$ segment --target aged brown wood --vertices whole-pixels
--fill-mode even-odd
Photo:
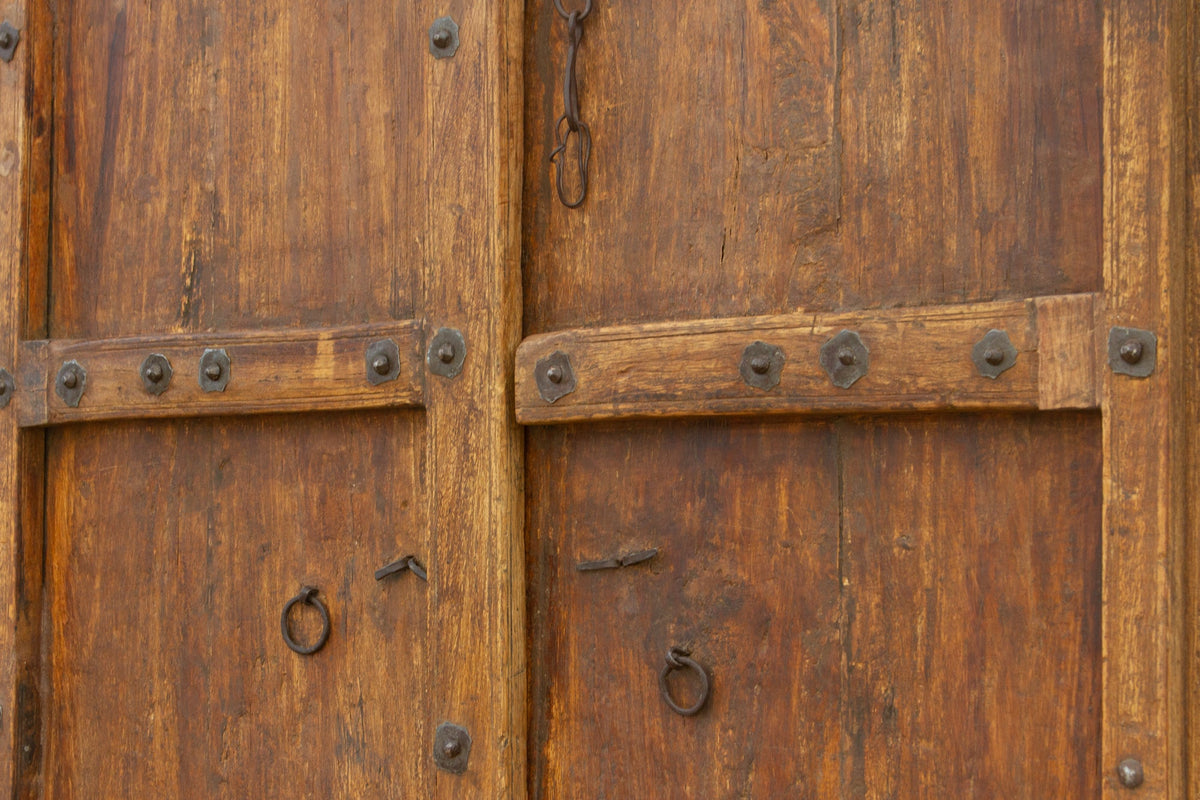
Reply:
[[[21,424],[27,426],[87,420],[309,411],[329,411],[423,405],[426,342],[418,321],[335,328],[133,337],[105,340],[61,340],[24,342],[18,367],[21,383],[17,409]],[[368,380],[365,354],[370,344],[389,339],[396,343],[402,360],[398,378],[375,386]],[[198,380],[200,356],[209,348],[225,350],[231,362],[231,379],[222,392],[205,392]],[[71,408],[54,391],[59,368],[72,359],[87,370],[86,390],[77,407]],[[156,396],[146,392],[141,376],[142,362],[150,353],[166,356],[174,373],[168,391]]]
[[[1187,27],[1189,62],[1185,69],[1187,101],[1187,157],[1185,174],[1190,177],[1185,187],[1188,210],[1184,240],[1186,256],[1183,285],[1186,289],[1187,306],[1183,316],[1187,330],[1184,363],[1184,394],[1186,398],[1187,492],[1194,497],[1200,486],[1200,359],[1195,354],[1200,351],[1200,121],[1200,27],[1200,14],[1192,14]],[[1194,796],[1200,792],[1200,749],[1194,745],[1200,735],[1200,661],[1195,655],[1200,647],[1200,537],[1194,534],[1200,527],[1200,503],[1185,503],[1187,517],[1185,595],[1186,628],[1183,643],[1183,674],[1188,688],[1185,739],[1187,745],[1187,792]]]
[[[1095,342],[1094,296],[1086,294],[1013,302],[829,314],[808,314],[566,330],[527,338],[517,351],[516,376],[517,419],[524,424],[630,417],[701,415],[729,413],[814,413],[871,411],[1095,408],[1095,364],[1099,351]],[[834,386],[818,360],[821,346],[845,328],[859,333],[870,352],[870,370],[848,390]],[[748,386],[738,370],[746,346],[760,340],[782,348],[786,359],[778,387],[766,390]],[[996,379],[982,376],[972,359],[972,348],[992,328],[1006,331],[1019,354],[1014,366]],[[575,391],[550,403],[539,394],[535,375],[538,362],[559,351],[568,354],[576,382]]]
[[[1106,15],[1104,96],[1106,128],[1104,293],[1108,316],[1117,324],[1152,330],[1158,335],[1158,366],[1150,379],[1138,380],[1106,372],[1104,415],[1104,689],[1103,764],[1106,797],[1121,797],[1126,790],[1117,779],[1116,765],[1131,756],[1144,764],[1145,782],[1137,791],[1144,797],[1183,797],[1185,717],[1183,583],[1186,538],[1186,506],[1185,363],[1193,358],[1185,343],[1186,198],[1183,167],[1186,162],[1186,109],[1185,69],[1188,22],[1198,14],[1194,3],[1166,1],[1134,2],[1110,2]]]

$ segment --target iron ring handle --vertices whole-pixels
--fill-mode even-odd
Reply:
[[[301,655],[310,655],[320,650],[326,643],[330,635],[331,625],[330,615],[326,606],[317,596],[318,589],[305,585],[296,596],[292,598],[285,604],[281,616],[281,632],[286,645],[294,652]],[[313,644],[305,646],[298,643],[292,637],[289,625],[289,616],[292,609],[297,603],[303,603],[315,607],[321,616],[323,623],[320,635]]]
[[[586,0],[584,7],[581,11],[573,13],[579,13],[578,20],[581,22],[591,13],[593,5],[593,0]],[[554,0],[554,4],[557,11],[563,19],[569,19],[571,12],[567,12],[561,0]]]
[[[690,657],[690,651],[677,647],[671,647],[666,656],[666,663],[659,675],[659,686],[662,697],[671,710],[682,716],[694,716],[705,706],[710,694],[710,680],[706,670],[697,662]],[[699,677],[701,682],[701,689],[699,697],[692,706],[682,707],[673,700],[667,681],[668,677],[674,670],[689,669]]]

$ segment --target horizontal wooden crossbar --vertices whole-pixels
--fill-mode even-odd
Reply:
[[[416,320],[337,328],[272,330],[234,333],[157,335],[103,340],[57,340],[24,342],[16,371],[16,395],[7,413],[17,413],[20,426],[27,427],[91,420],[338,410],[424,405],[423,330]],[[389,338],[397,344],[400,373],[393,379],[374,385],[368,378],[367,347]],[[228,382],[223,391],[205,391],[200,382],[201,358],[208,349],[224,350],[229,359]],[[69,361],[76,361],[87,375],[77,408],[69,406],[55,390],[60,368]],[[165,356],[173,373],[168,388],[157,396],[146,389],[141,372],[146,357],[154,354]]]
[[[516,354],[516,415],[522,424],[560,423],[599,419],[758,413],[842,413],[953,409],[1035,409],[1094,408],[1098,406],[1096,370],[1099,357],[1096,294],[1081,294],[989,303],[837,313],[812,313],[565,330],[531,337],[522,342]],[[867,374],[848,388],[836,387],[820,362],[821,347],[845,329],[856,332],[870,353]],[[747,346],[759,341],[782,349],[784,361],[777,385],[769,389],[754,388],[743,379],[740,368]],[[971,357],[974,346],[992,329],[1004,331],[1017,351],[1016,362],[996,378],[984,377]],[[574,390],[550,402],[538,391],[538,362],[547,370],[548,359],[559,351],[567,356]]]

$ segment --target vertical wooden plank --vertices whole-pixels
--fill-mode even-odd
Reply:
[[[1188,216],[1185,235],[1187,266],[1185,272],[1186,280],[1187,360],[1185,381],[1187,389],[1186,428],[1187,432],[1188,472],[1185,491],[1194,498],[1200,490],[1200,358],[1196,355],[1200,350],[1200,74],[1200,13],[1192,13],[1187,23],[1187,62],[1184,71],[1188,74],[1186,116],[1188,126],[1186,175],[1191,179],[1186,187]],[[1187,773],[1189,781],[1188,796],[1200,797],[1200,746],[1196,745],[1200,731],[1200,534],[1200,503],[1187,503],[1187,552],[1188,568],[1186,586],[1188,624],[1184,650],[1185,676],[1189,688],[1186,739],[1190,743]]]
[[[1102,765],[1106,797],[1121,797],[1126,790],[1117,774],[1118,763],[1130,757],[1142,762],[1145,778],[1137,796],[1148,798],[1182,797],[1184,740],[1181,583],[1184,533],[1184,423],[1183,384],[1184,238],[1183,145],[1184,47],[1188,17],[1195,14],[1195,5],[1184,0],[1110,0],[1105,16],[1105,140],[1104,293],[1111,324],[1153,330],[1158,336],[1157,368],[1147,380],[1104,372],[1104,582],[1103,586],[1104,706]]]
[[[426,25],[447,14],[459,24],[461,44],[453,58],[424,59],[426,145],[429,149],[425,235],[425,315],[430,336],[443,325],[462,331],[468,344],[464,368],[455,379],[428,375],[426,473],[432,553],[429,566],[433,672],[429,713],[431,728],[448,721],[466,728],[473,740],[466,774],[435,771],[434,797],[520,797],[525,795],[525,674],[523,505],[521,499],[523,440],[514,420],[511,371],[520,331],[521,48],[523,4],[515,0],[454,0],[447,4],[424,3]]]

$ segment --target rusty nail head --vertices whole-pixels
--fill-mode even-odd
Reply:
[[[377,375],[386,376],[391,370],[391,361],[387,355],[381,353],[376,356],[372,363],[372,367]]]
[[[12,374],[6,369],[0,369],[0,408],[4,408],[8,406],[15,392],[15,384]]]
[[[168,359],[163,354],[150,354],[143,362],[140,370],[144,389],[152,395],[160,395],[168,389],[173,376],[173,370]]]
[[[535,364],[534,377],[539,393],[543,400],[550,404],[575,391],[576,381],[568,354],[559,350],[540,360]]]
[[[434,759],[437,767],[453,774],[461,774],[466,771],[472,742],[466,729],[448,722],[442,722],[436,730],[433,752]]]
[[[756,341],[744,348],[739,369],[741,377],[746,384],[757,389],[768,390],[775,388],[780,382],[782,370],[786,359],[783,351],[780,347],[760,341]]]
[[[836,387],[847,389],[868,373],[869,365],[869,351],[859,335],[855,331],[843,330],[821,346],[819,361]]]
[[[465,339],[461,331],[453,328],[443,327],[434,334],[426,354],[426,362],[430,371],[439,376],[450,379],[457,377],[462,372],[467,352]]]
[[[1108,350],[1110,368],[1115,373],[1141,378],[1149,377],[1155,371],[1157,350],[1157,337],[1152,331],[1116,326],[1109,331]]]
[[[379,385],[397,379],[400,373],[400,360],[399,347],[393,339],[388,338],[373,342],[368,345],[365,352],[366,378],[373,385]]]
[[[223,392],[229,383],[230,377],[230,358],[224,349],[209,348],[204,351],[200,360],[199,384],[205,392]]]
[[[1117,767],[1117,773],[1121,784],[1126,788],[1132,789],[1141,786],[1144,781],[1144,771],[1142,763],[1136,758],[1130,757],[1122,760]]]
[[[1015,365],[1019,354],[1007,333],[1001,330],[991,329],[973,346],[971,357],[979,372],[984,377],[995,379]]]
[[[990,348],[984,354],[984,360],[989,364],[993,366],[997,366],[1004,362],[1004,352],[998,348]]]
[[[20,32],[13,26],[9,22],[5,21],[0,26],[0,60],[6,62],[11,62],[20,39]]]
[[[430,52],[436,59],[447,58],[454,56],[459,46],[459,28],[457,23],[449,16],[436,19],[429,29]]]
[[[58,373],[56,381],[56,392],[66,405],[73,408],[78,406],[86,387],[86,371],[77,361],[71,360],[63,363]]]

